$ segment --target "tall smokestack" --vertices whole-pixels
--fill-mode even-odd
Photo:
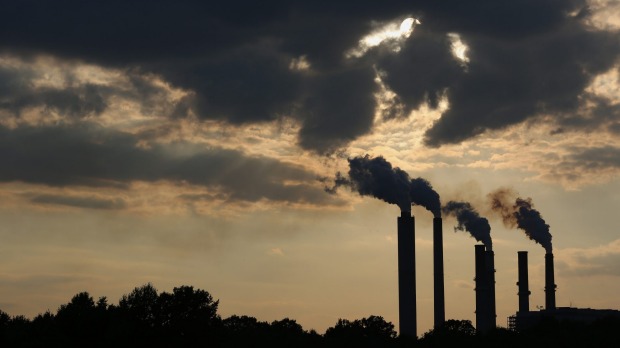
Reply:
[[[398,227],[398,274],[399,296],[399,317],[400,335],[415,338],[417,337],[416,298],[416,281],[415,258],[415,231],[414,218],[409,211],[401,211],[401,216],[397,219]]]
[[[437,328],[441,327],[445,321],[445,307],[444,284],[443,261],[443,249],[442,226],[442,217],[435,217],[433,220],[433,235],[434,277],[434,327]]]
[[[529,297],[531,293],[529,289],[528,270],[528,251],[518,251],[518,279],[517,286],[518,284],[519,307],[518,311],[522,313],[529,312]]]
[[[475,245],[476,277],[476,326],[478,331],[485,332],[496,326],[495,301],[495,283],[494,254],[492,250],[492,241],[490,233],[490,226],[487,219],[480,216],[470,203],[466,202],[449,201],[442,209],[445,214],[455,216],[458,223],[454,230],[468,231],[477,241],[484,243],[484,245]]]
[[[412,192],[416,198],[417,204],[432,207],[439,212],[439,202],[438,195],[433,191],[428,182],[422,179],[416,179],[412,180],[406,172],[397,167],[393,167],[385,158],[366,155],[347,159],[349,163],[348,179],[338,172],[334,181],[334,186],[324,188],[328,192],[334,194],[340,186],[346,186],[364,196],[372,196],[388,203],[398,205],[401,211],[401,216],[397,219],[398,229],[398,266],[400,335],[417,338],[416,300],[415,233],[414,218],[411,214]]]
[[[512,206],[509,201],[517,194],[509,189],[499,189],[494,192],[489,194],[492,209],[500,213],[506,225],[512,227],[516,226],[520,229],[524,231],[529,238],[544,247],[546,251],[545,262],[545,278],[546,310],[555,310],[555,292],[556,286],[554,280],[554,272],[552,248],[552,236],[549,231],[550,227],[542,217],[539,211],[534,208],[531,198],[524,199],[519,197],[516,198],[515,202]]]
[[[488,293],[487,302],[487,312],[490,328],[496,328],[496,304],[495,281],[494,254],[494,252],[488,248],[485,253],[486,271],[487,279],[486,277]]]
[[[556,310],[556,305],[555,297],[556,285],[554,279],[554,268],[553,253],[547,252],[545,255],[545,302],[546,310]]]
[[[488,288],[488,271],[486,265],[485,245],[475,245],[475,283],[476,305],[476,328],[478,332],[486,332],[491,328],[491,324],[489,321],[489,312],[488,299],[489,295]]]
[[[439,194],[433,189],[431,184],[426,179],[420,178],[416,178],[410,180],[410,195],[411,203],[417,205],[421,206],[433,213],[434,218],[433,223],[433,256],[434,278],[434,328],[440,328],[445,322],[445,302],[444,289],[443,266],[443,245],[442,230],[441,207]]]

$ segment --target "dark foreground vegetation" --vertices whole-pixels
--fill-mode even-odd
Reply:
[[[448,320],[442,328],[427,332],[417,339],[409,339],[398,337],[393,324],[376,315],[354,320],[340,319],[323,334],[305,330],[295,320],[287,318],[267,323],[246,315],[221,318],[217,313],[219,301],[213,299],[209,292],[188,286],[177,287],[170,293],[164,292],[160,293],[150,284],[146,284],[123,296],[117,305],[109,304],[104,296],[95,301],[86,291],[75,295],[69,303],[60,306],[56,313],[47,312],[30,319],[20,316],[11,317],[0,309],[0,347],[242,347],[469,347],[554,347],[618,347],[620,342],[620,320],[610,318],[589,324],[570,322],[547,321],[524,332],[517,332],[499,328],[483,335],[477,333],[469,320]]]

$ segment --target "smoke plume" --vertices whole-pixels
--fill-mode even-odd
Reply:
[[[368,195],[399,206],[402,211],[411,211],[411,204],[420,205],[433,213],[435,217],[441,217],[441,210],[440,197],[427,180],[422,178],[410,179],[409,175],[398,167],[394,167],[381,156],[373,157],[367,155],[348,158],[349,166],[348,178],[338,171],[332,187],[325,187],[325,192],[336,193],[339,187],[346,186],[362,195]]]
[[[514,208],[512,203],[518,196],[516,192],[510,188],[502,187],[488,194],[489,202],[492,210],[500,214],[504,223],[508,227],[515,227],[516,221],[513,216]]]
[[[426,179],[421,178],[411,179],[410,188],[410,196],[412,203],[418,205],[422,206],[428,210],[433,213],[434,217],[441,217],[441,207],[439,194],[433,189],[431,185]]]
[[[372,158],[368,155],[348,158],[349,165],[348,178],[345,178],[341,173],[337,173],[333,188],[326,188],[327,192],[335,193],[338,187],[343,186],[349,186],[352,190],[357,192],[363,196],[372,196],[388,203],[398,205],[402,211],[411,211],[410,186],[411,179],[406,172],[397,167],[393,167],[390,163],[381,156]]]
[[[509,227],[517,227],[525,232],[528,237],[543,246],[548,254],[552,252],[552,237],[549,231],[549,226],[542,217],[539,211],[534,208],[531,198],[522,198],[518,197],[511,203],[516,193],[509,189],[503,188],[489,194],[492,209],[501,215],[505,225]]]
[[[549,231],[549,226],[541,216],[541,215],[533,206],[531,198],[523,199],[518,197],[514,206],[515,210],[514,214],[518,228],[524,230],[527,236],[544,247],[547,253],[552,253],[552,245],[551,241],[552,237]]]
[[[445,214],[455,216],[457,220],[458,224],[455,228],[455,231],[467,231],[478,241],[482,242],[486,246],[488,250],[492,250],[492,242],[490,232],[491,228],[487,219],[480,216],[476,210],[467,202],[463,202],[449,201],[442,209]]]

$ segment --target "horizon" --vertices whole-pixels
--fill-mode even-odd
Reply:
[[[445,318],[475,322],[474,247],[480,238],[459,213],[487,220],[495,256],[497,325],[503,327],[518,308],[517,251],[528,251],[531,311],[544,305],[544,254],[553,244],[557,307],[620,309],[620,221],[617,217],[620,195],[620,2],[609,0],[507,2],[498,7],[485,0],[470,4],[434,1],[318,4],[313,1],[212,3],[187,1],[85,3],[68,0],[51,5],[41,0],[25,0],[18,3],[4,1],[0,27],[0,191],[0,311],[28,317],[56,309],[82,290],[115,303],[134,288],[150,282],[160,293],[185,284],[207,291],[220,302],[220,316],[247,315],[268,322],[291,317],[305,329],[322,333],[341,319],[353,320],[377,315],[398,327],[397,218],[410,196],[411,180],[424,179],[439,196],[441,209],[450,201],[462,202],[443,212]],[[420,200],[410,207],[415,220],[418,336],[433,328],[432,212],[422,206],[429,201]],[[531,238],[488,199],[501,188],[528,202],[548,227],[548,235]],[[366,161],[381,158],[390,175],[372,169]]]

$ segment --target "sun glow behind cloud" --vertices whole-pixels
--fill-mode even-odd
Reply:
[[[590,25],[600,28],[615,30],[620,29],[620,2],[616,0],[588,0],[589,9],[592,14],[591,18],[589,20]]]
[[[609,71],[599,75],[595,77],[590,85],[586,90],[588,92],[601,97],[608,99],[611,104],[620,104],[620,73],[617,66]]]
[[[364,55],[369,50],[374,47],[384,44],[388,44],[393,51],[396,52],[400,51],[400,43],[411,35],[416,25],[421,24],[419,20],[414,18],[409,17],[399,23],[395,21],[379,26],[374,30],[359,41],[358,47],[350,50],[346,53],[346,58],[358,58]]]
[[[449,33],[448,36],[451,41],[451,47],[453,56],[465,65],[469,62],[469,58],[467,57],[467,53],[468,47],[461,39],[460,35],[456,33]]]

